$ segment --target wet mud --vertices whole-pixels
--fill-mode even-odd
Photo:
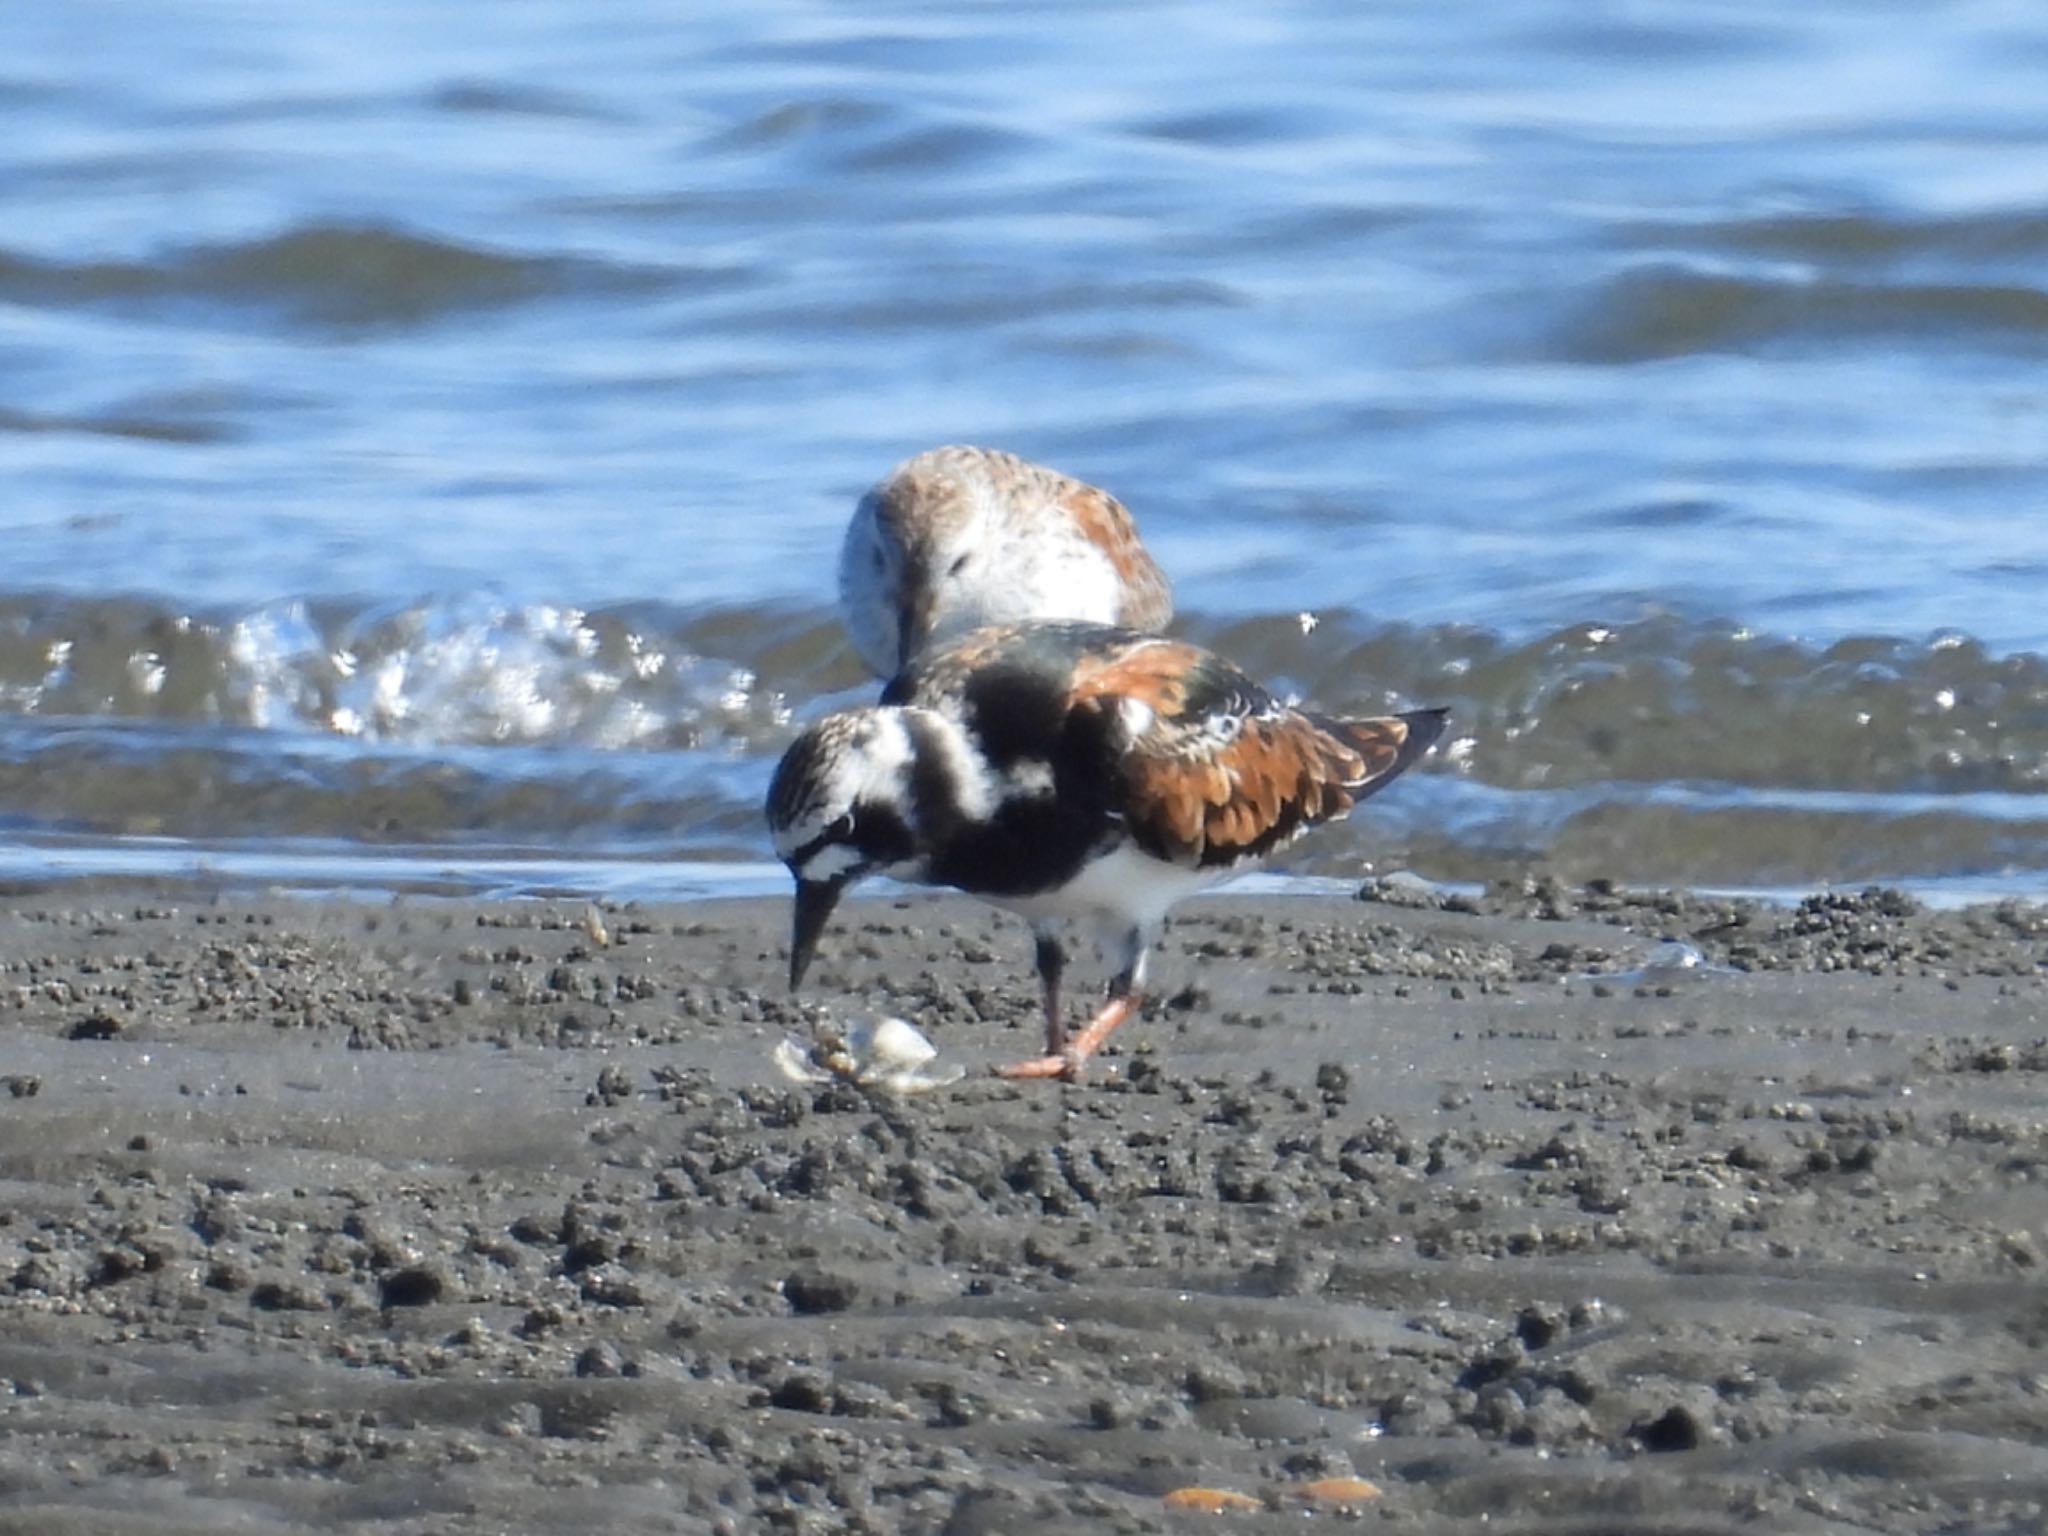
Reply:
[[[79,889],[0,899],[0,1531],[1050,1532],[1390,1528],[1468,1533],[2037,1532],[2048,1509],[2048,910],[2016,904],[1933,913],[1892,892],[1826,896],[1788,907],[1529,882],[1470,898],[1388,883],[1356,899],[1227,896],[1189,905],[1158,957],[1159,996],[1079,1085],[1003,1083],[980,1069],[1030,1052],[1039,1036],[1025,931],[973,904],[937,897],[848,903],[799,1007],[785,997],[780,902],[586,910],[581,904],[358,903]],[[911,1017],[968,1079],[917,1098],[783,1081],[769,1055],[784,1035],[878,1011]],[[1195,1486],[1244,1496],[1216,1513],[1167,1496]]]

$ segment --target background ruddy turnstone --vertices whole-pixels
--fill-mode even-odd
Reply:
[[[1007,1076],[1071,1076],[1142,999],[1147,958],[1172,904],[1284,846],[1312,826],[1342,816],[1420,757],[1444,730],[1443,709],[1345,721],[1285,705],[1220,657],[1186,643],[1093,624],[1035,622],[983,628],[916,662],[885,689],[881,705],[834,713],[810,727],[789,748],[776,769],[765,809],[776,849],[796,879],[789,982],[798,988],[834,906],[851,883],[871,873],[958,888],[1023,915],[1033,927],[1046,1021],[1046,1054],[1002,1069]],[[1118,966],[1104,1007],[1071,1039],[1060,1014],[1063,923],[1092,925]]]
[[[1173,615],[1168,582],[1141,542],[1128,509],[1105,491],[1009,453],[970,446],[946,446],[906,459],[862,498],[845,535],[840,564],[840,605],[855,648],[877,676],[894,677],[924,646],[989,624],[1030,619],[1087,621],[1144,630],[1161,629]]]

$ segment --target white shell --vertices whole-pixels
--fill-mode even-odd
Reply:
[[[1673,939],[1655,944],[1637,965],[1620,971],[1583,973],[1563,980],[1601,981],[1631,985],[1649,983],[1671,983],[1709,977],[1737,976],[1742,973],[1733,967],[1708,963],[1701,951],[1689,943]]]
[[[857,1026],[848,1033],[848,1050],[857,1060],[866,1062],[877,1068],[898,1069],[919,1067],[935,1058],[938,1050],[908,1021],[894,1016],[879,1020],[871,1026]]]
[[[770,1052],[775,1066],[791,1081],[813,1085],[838,1080],[900,1093],[922,1093],[960,1081],[965,1068],[955,1066],[931,1073],[923,1068],[937,1056],[937,1048],[908,1021],[890,1016],[875,1022],[854,1024],[838,1042],[825,1036],[808,1045],[787,1037]]]
[[[771,1059],[785,1077],[797,1083],[816,1084],[831,1080],[833,1074],[813,1066],[811,1050],[793,1038],[786,1037],[772,1049]]]

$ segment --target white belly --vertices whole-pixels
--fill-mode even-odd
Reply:
[[[1148,856],[1128,842],[1084,868],[1073,881],[1058,890],[1032,896],[988,898],[1030,920],[1090,920],[1115,926],[1135,925],[1153,933],[1174,904],[1227,878],[1234,871],[1223,869],[1204,870],[1169,864]]]

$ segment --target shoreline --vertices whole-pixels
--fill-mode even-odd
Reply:
[[[2019,1531],[2048,1511],[2048,1232],[2048,911],[2016,902],[1934,911],[1894,892],[1820,894],[1793,905],[1525,882],[1471,895],[1392,885],[1377,900],[1232,894],[1187,903],[1154,961],[1159,994],[1080,1086],[998,1083],[978,1070],[1034,1045],[1037,1002],[1023,926],[959,897],[854,898],[832,926],[801,1005],[780,984],[787,903],[747,899],[602,907],[610,947],[595,943],[582,902],[209,896],[145,885],[0,896],[0,1320],[9,1437],[0,1443],[0,1529],[313,1530],[371,1518],[387,1531],[1058,1530],[1300,1529],[1306,1484],[1347,1475],[1379,1485],[1369,1512],[1417,1531]],[[910,1016],[967,1080],[917,1098],[789,1085],[768,1053],[823,1014]],[[1266,1508],[1222,1517],[1173,1510],[1162,1496],[1190,1484],[1244,1492]],[[1675,937],[1707,964],[1643,969]]]
[[[12,843],[0,838],[0,899],[82,900],[98,893],[151,892],[192,902],[218,900],[548,902],[588,899],[609,908],[638,904],[665,906],[724,900],[786,897],[789,873],[776,861],[679,859],[598,851],[586,856],[546,856],[524,851],[477,852],[439,845],[305,849],[285,840],[258,847],[217,846],[177,839]],[[2006,874],[1858,879],[1808,885],[1685,884],[1588,880],[1645,898],[1672,889],[1708,899],[1791,907],[1812,897],[1853,896],[1874,888],[1902,893],[1925,907],[1950,911],[2002,902],[2048,903],[2048,885]],[[1383,875],[1331,875],[1258,869],[1212,889],[1218,896],[1348,897],[1379,885],[1489,901],[1503,885],[1521,882],[1555,883],[1558,877],[1535,871],[1496,881],[1431,880],[1402,869]],[[877,877],[862,890],[892,897],[919,893]]]

